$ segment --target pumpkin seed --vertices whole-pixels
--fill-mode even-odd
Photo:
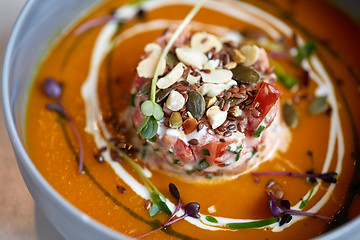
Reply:
[[[166,57],[166,62],[171,68],[175,67],[175,65],[179,62],[175,54],[168,53]]]
[[[188,110],[194,118],[198,120],[204,115],[205,111],[205,101],[203,96],[196,90],[191,90],[188,94],[187,108]]]
[[[149,94],[151,90],[151,81],[149,81],[147,82],[141,86],[141,87],[138,93],[137,94],[138,96],[145,95]]]
[[[283,105],[283,116],[286,123],[288,127],[294,128],[298,125],[299,119],[298,115],[295,109],[292,104],[291,104],[287,102]]]
[[[322,97],[318,97],[311,101],[308,107],[308,110],[310,114],[318,114],[324,112],[328,108],[327,97],[328,96],[320,96]]]
[[[181,115],[179,112],[173,112],[170,117],[169,122],[169,126],[172,128],[179,128],[182,124],[183,123]]]
[[[248,97],[248,95],[245,95],[241,98],[231,98],[228,100],[226,101],[230,103],[230,107],[238,106],[239,104],[245,101]]]
[[[165,100],[165,98],[169,95],[172,90],[174,90],[174,88],[165,88],[167,89],[162,89],[156,93],[155,101],[158,103],[164,100]]]
[[[233,74],[233,80],[234,78],[237,82],[244,83],[256,83],[260,80],[260,76],[255,70],[240,64],[238,64],[235,68],[231,69],[231,70]]]

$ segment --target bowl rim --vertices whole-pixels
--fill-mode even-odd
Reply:
[[[5,51],[2,68],[2,76],[1,89],[2,99],[3,117],[5,121],[5,125],[14,151],[16,155],[16,160],[18,165],[22,164],[22,166],[29,175],[31,179],[44,189],[47,196],[48,197],[65,211],[77,220],[102,233],[106,238],[113,239],[127,239],[128,237],[108,227],[89,216],[74,206],[54,189],[41,174],[29,157],[21,140],[16,130],[15,120],[12,113],[9,90],[10,74],[10,70],[12,54],[16,48],[16,43],[21,33],[20,30],[28,15],[31,9],[35,7],[37,0],[28,0],[18,16],[10,35]],[[350,231],[356,230],[360,225],[360,216],[359,216],[333,230],[318,237],[315,239],[325,239],[329,240],[336,239],[341,239],[347,236],[351,239],[355,239]],[[31,76],[29,81],[32,81]]]
[[[49,199],[60,207],[78,221],[80,221],[95,230],[103,233],[106,238],[113,239],[126,239],[126,236],[108,227],[89,216],[74,206],[54,189],[41,174],[29,157],[21,140],[17,132],[14,117],[12,113],[11,99],[11,95],[9,87],[10,77],[10,69],[12,62],[12,54],[16,48],[17,39],[21,36],[21,27],[28,17],[30,10],[36,7],[37,1],[35,0],[28,0],[20,12],[16,20],[10,35],[5,51],[2,69],[2,76],[1,89],[2,99],[3,117],[5,121],[5,125],[14,151],[16,156],[16,160],[19,167],[21,165],[33,181],[37,183],[44,191]],[[32,77],[30,76],[28,81],[33,81]]]

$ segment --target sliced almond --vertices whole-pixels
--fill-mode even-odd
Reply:
[[[196,49],[186,48],[176,48],[175,53],[176,51],[177,58],[186,65],[195,67],[199,69],[202,69],[204,65],[208,60],[208,59],[205,54],[201,51]]]
[[[191,84],[193,85],[194,84],[198,83],[200,81],[200,77],[202,76],[198,75],[200,76],[194,76],[190,74],[187,76],[187,77],[186,81]]]
[[[139,63],[137,67],[137,72],[139,76],[139,77],[148,78],[153,78],[162,50],[162,49],[159,44],[153,43],[151,43],[146,45],[145,50],[145,52],[149,55]],[[166,65],[166,61],[161,61],[160,70],[159,75],[160,75],[164,74]]]
[[[229,70],[234,69],[237,65],[237,63],[235,62],[231,62],[227,63],[224,67],[224,68]]]
[[[233,48],[230,52],[231,59],[235,62],[239,64],[245,62],[246,57],[244,55],[240,50]]]
[[[171,110],[174,111],[178,111],[184,106],[185,102],[185,98],[177,91],[173,90],[169,95],[166,102],[166,107]]]
[[[207,110],[206,114],[212,128],[215,129],[222,125],[225,121],[227,117],[227,112],[225,111],[221,111],[219,107],[220,106],[213,106]]]
[[[208,69],[212,70],[217,68],[219,66],[220,62],[220,60],[218,59],[212,59],[214,60],[210,60],[204,65],[204,69]]]
[[[220,94],[222,91],[230,89],[232,85],[237,85],[237,83],[235,80],[231,80],[225,84],[203,84],[199,89],[199,91],[203,96],[214,97]]]
[[[234,117],[238,117],[241,116],[242,112],[242,110],[238,107],[240,106],[235,106],[234,109],[233,115]]]
[[[192,36],[190,44],[191,48],[199,50],[204,53],[208,52],[209,51],[214,48],[215,48],[216,52],[219,52],[222,48],[222,43],[215,35],[204,32],[199,32],[197,33],[196,33]]]
[[[254,45],[246,45],[242,47],[241,47],[240,51],[244,54],[245,58],[245,60],[243,64],[245,66],[250,66],[254,64],[258,59],[259,58],[260,50],[258,46]]]
[[[168,88],[179,80],[182,76],[184,72],[184,66],[182,63],[178,63],[167,75],[161,78],[157,81],[157,87],[161,89],[165,89]]]
[[[210,72],[211,73],[200,72],[202,79],[204,83],[226,83],[230,81],[233,75],[233,74],[230,70],[224,69],[215,69]]]
[[[217,97],[215,96],[213,97],[209,97],[205,99],[206,103],[206,108],[209,108],[214,105],[217,101]]]

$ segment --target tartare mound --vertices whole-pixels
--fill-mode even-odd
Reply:
[[[240,174],[252,166],[268,158],[268,154],[278,145],[276,140],[280,126],[279,121],[279,99],[282,93],[274,86],[276,77],[270,64],[266,51],[257,45],[228,40],[207,32],[193,32],[188,28],[177,40],[167,55],[166,62],[161,63],[160,76],[156,84],[156,102],[163,108],[164,116],[158,123],[158,130],[154,138],[149,140],[140,139],[143,143],[140,150],[143,161],[151,168],[161,169],[167,172],[185,176],[211,178],[215,176],[223,176],[230,177]],[[151,82],[163,48],[174,32],[168,29],[156,42],[147,44],[145,48],[145,54],[137,67],[137,75],[133,83],[132,92],[135,96],[134,107],[130,110],[134,128],[138,129],[145,116],[141,113],[141,104],[150,98]]]

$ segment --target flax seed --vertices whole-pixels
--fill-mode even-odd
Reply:
[[[196,139],[191,139],[191,140],[187,142],[191,145],[198,145],[199,143],[200,142]]]
[[[230,107],[230,103],[228,102],[226,102],[223,107],[222,110],[224,111],[228,111]]]
[[[224,137],[228,137],[232,135],[232,132],[228,131],[226,131],[223,135]]]
[[[231,96],[233,94],[229,91],[225,92],[224,96],[224,100],[228,100]]]

